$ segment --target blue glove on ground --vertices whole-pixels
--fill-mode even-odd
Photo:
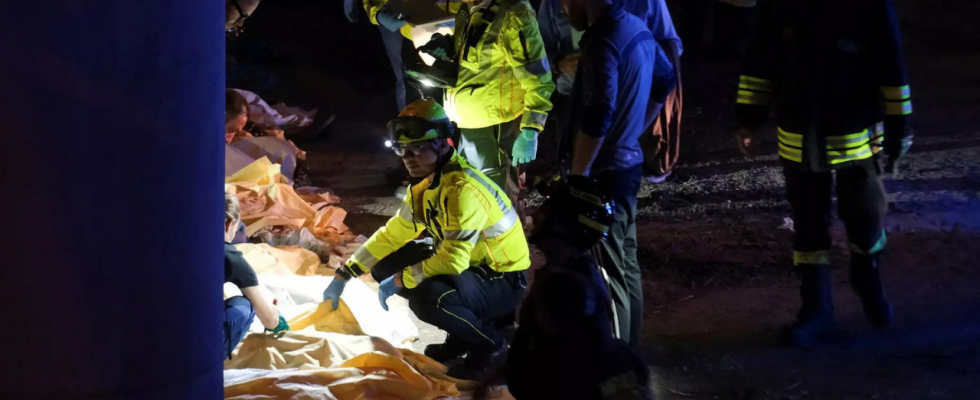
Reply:
[[[396,286],[394,279],[396,276],[400,276],[398,273],[384,280],[380,283],[379,290],[379,300],[382,307],[385,311],[388,311],[388,307],[386,303],[387,299],[398,292],[400,288]]]
[[[536,154],[538,142],[538,131],[531,129],[523,129],[514,144],[512,152],[513,166],[528,163],[536,158]]]
[[[284,332],[289,331],[290,327],[284,316],[280,312],[278,324],[276,328],[271,330],[266,328],[265,331],[270,332],[277,337],[281,337]]]
[[[335,311],[338,307],[340,298],[346,284],[346,281],[342,281],[336,278],[334,278],[323,293],[324,300],[322,301],[332,300],[332,307]]]
[[[379,24],[389,30],[393,32],[397,31],[406,24],[406,21],[399,19],[397,14],[393,12],[385,10],[378,13],[376,17]]]

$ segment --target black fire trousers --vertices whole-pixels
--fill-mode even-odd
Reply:
[[[447,341],[457,341],[470,347],[488,349],[497,347],[503,344],[504,338],[494,324],[494,319],[506,316],[514,312],[523,299],[527,284],[525,271],[500,273],[492,271],[485,267],[472,267],[458,275],[438,275],[425,279],[414,289],[403,289],[398,293],[409,301],[409,306],[419,319],[447,332],[448,336]]]
[[[794,264],[829,264],[829,251],[831,247],[830,227],[832,222],[831,209],[835,175],[839,217],[844,223],[852,252],[864,254],[880,251],[884,245],[885,235],[882,225],[887,206],[884,189],[880,177],[880,169],[875,158],[870,158],[834,171],[819,172],[807,171],[799,163],[783,160],[787,194],[788,199],[792,207],[795,228],[794,247]]]

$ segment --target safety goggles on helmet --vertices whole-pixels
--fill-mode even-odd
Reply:
[[[393,119],[388,123],[389,139],[393,144],[399,143],[402,144],[425,140],[436,139],[442,137],[449,137],[452,131],[452,123],[447,119],[443,119],[434,121],[430,121],[419,117],[398,117]]]

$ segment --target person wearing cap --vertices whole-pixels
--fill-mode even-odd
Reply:
[[[411,177],[423,178],[421,182],[411,187],[400,210],[358,249],[336,275],[324,293],[324,301],[329,299],[336,310],[346,281],[370,272],[375,279],[381,282],[379,295],[382,306],[387,308],[386,299],[396,293],[406,298],[412,311],[422,320],[448,332],[446,343],[427,347],[425,355],[449,365],[466,354],[465,361],[450,366],[449,375],[466,380],[478,376],[507,348],[504,337],[494,326],[494,319],[512,314],[520,302],[527,286],[526,271],[530,267],[529,251],[522,225],[510,200],[499,186],[461,157],[448,142],[454,126],[440,105],[429,98],[409,104],[388,126],[390,137],[388,144],[401,158]],[[431,251],[417,251],[428,246],[412,240],[428,235]],[[406,252],[414,253],[416,261],[405,256]]]

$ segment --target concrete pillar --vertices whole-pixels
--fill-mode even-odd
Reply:
[[[0,1],[0,244],[0,363],[0,399],[216,399],[222,397],[222,260],[223,178],[224,2],[219,0],[41,0],[35,1]]]

